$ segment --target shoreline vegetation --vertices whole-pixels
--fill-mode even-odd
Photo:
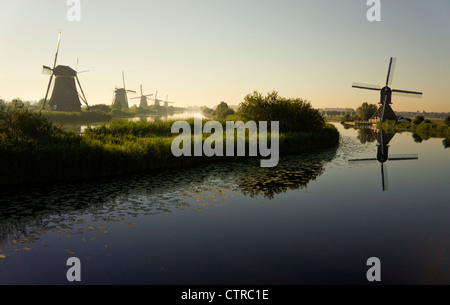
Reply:
[[[173,121],[149,122],[133,122],[117,119],[94,128],[88,128],[83,135],[65,130],[49,121],[46,116],[22,107],[3,107],[0,110],[0,182],[4,186],[61,182],[85,181],[93,179],[110,178],[170,168],[186,167],[209,162],[240,160],[251,157],[174,157],[171,151],[172,140],[179,135],[170,133]],[[308,102],[298,99],[282,99],[274,92],[265,97],[256,92],[246,97],[240,108],[239,118],[247,122],[250,115],[255,121],[280,121],[280,156],[335,147],[339,142],[339,133],[333,125],[326,123],[321,115],[317,115]],[[258,111],[262,108],[275,110],[269,114]],[[194,118],[186,120],[193,130]],[[225,126],[227,119],[214,119]],[[248,152],[248,138],[246,138],[246,152]],[[302,124],[300,118],[304,118],[305,125]],[[238,118],[234,113],[232,120]],[[209,120],[202,120],[204,124]],[[203,141],[207,138],[205,133]]]
[[[425,120],[417,124],[414,122],[397,122],[388,120],[382,123],[380,122],[371,125],[376,126],[377,129],[383,128],[382,129],[388,132],[410,132],[416,134],[422,134],[424,138],[432,138],[430,137],[439,138],[450,139],[450,126],[447,122],[441,123],[436,123],[429,120]],[[347,126],[356,127],[355,122],[351,122],[341,121],[342,124]]]
[[[133,107],[127,110],[117,109],[113,109],[109,111],[94,110],[88,111],[84,110],[80,112],[69,112],[47,111],[36,111],[53,123],[59,125],[82,124],[88,124],[108,122],[114,119],[126,118],[130,118],[142,116],[161,115],[168,115],[177,113],[179,110],[172,107],[160,107],[157,109],[154,107],[148,109],[144,109],[136,107]]]
[[[377,123],[378,128],[382,128],[385,130],[404,131],[408,131],[416,133],[427,133],[439,137],[446,138],[450,138],[450,125],[448,122],[440,123],[435,123],[425,119],[425,120],[421,121],[420,118],[418,121],[408,122],[397,122],[388,120],[383,123]]]
[[[373,104],[364,103],[358,108],[357,115],[346,114],[341,117],[327,118],[328,121],[340,122],[342,124],[349,126],[354,126],[359,124],[368,126],[372,125],[374,127],[388,131],[409,131],[417,134],[418,133],[431,135],[428,137],[434,137],[450,139],[450,114],[446,118],[438,119],[428,119],[421,115],[416,116],[414,119],[406,118],[399,116],[399,121],[387,120],[382,123],[378,120],[378,122],[370,120],[375,114],[378,108]]]
[[[450,148],[450,116],[444,119],[437,120],[427,119],[421,115],[414,119],[406,118],[399,122],[388,120],[382,123],[379,121],[373,124],[366,121],[362,121],[368,123],[359,127],[362,128],[371,128],[382,129],[388,133],[405,132],[411,132],[415,142],[420,143],[431,138],[443,139],[442,143],[445,149]],[[358,128],[357,122],[361,119],[357,116],[346,115],[339,120],[335,119],[331,121],[337,122],[339,121],[347,128]]]

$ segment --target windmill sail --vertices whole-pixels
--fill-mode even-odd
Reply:
[[[45,109],[53,80],[54,78],[54,84],[51,96],[48,104],[51,110],[57,111],[80,112],[81,110],[80,96],[89,111],[89,106],[77,75],[77,71],[67,66],[61,65],[57,65],[57,61],[61,39],[61,31],[59,34],[57,48],[55,55],[53,67],[43,66],[43,74],[50,74],[50,77],[46,92],[42,109]],[[78,93],[77,84],[81,91],[81,95]]]
[[[380,91],[380,106],[378,110],[372,118],[379,118],[383,122],[387,120],[392,120],[397,121],[397,117],[391,106],[392,102],[392,94],[399,94],[409,96],[419,97],[423,95],[421,92],[403,90],[393,89],[389,88],[392,84],[396,63],[396,58],[390,57],[389,65],[386,80],[386,85],[382,88],[378,86],[357,83],[353,83],[352,88],[362,89],[369,90]]]

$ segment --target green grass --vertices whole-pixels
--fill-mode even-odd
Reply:
[[[19,108],[13,109],[1,108],[0,114],[0,184],[5,185],[11,185],[33,183],[47,183],[63,181],[74,181],[92,179],[102,177],[111,177],[146,171],[151,171],[215,161],[222,157],[174,157],[171,151],[172,140],[177,136],[171,133],[172,122],[127,122],[123,120],[115,120],[108,124],[103,124],[96,128],[89,128],[83,136],[64,130],[48,121],[44,115]],[[321,129],[314,132],[289,132],[280,135],[280,155],[296,153],[335,146],[339,141],[339,133],[333,125],[327,124]],[[192,118],[188,121],[192,128],[194,122]],[[225,119],[221,124],[225,127]],[[209,135],[204,135],[204,139]]]

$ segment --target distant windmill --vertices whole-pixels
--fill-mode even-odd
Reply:
[[[373,162],[379,161],[381,164],[382,190],[385,191],[389,189],[387,175],[387,168],[386,161],[397,161],[414,160],[418,160],[418,154],[400,155],[392,155],[389,158],[389,143],[395,135],[395,133],[387,133],[382,129],[379,131],[375,131],[371,130],[372,134],[376,139],[378,143],[377,146],[377,157],[375,158],[354,159],[350,159],[349,162],[353,163],[354,162],[362,163]]]
[[[78,78],[78,72],[67,66],[60,65],[56,66],[59,49],[61,38],[61,33],[60,31],[54,62],[53,69],[47,66],[43,66],[43,74],[49,74],[50,77],[42,109],[45,109],[49,92],[52,84],[53,76],[55,80],[51,97],[49,103],[51,110],[56,111],[79,112],[81,111],[81,105],[80,98],[86,105],[89,111],[89,106]],[[77,91],[76,82],[81,92],[81,96]]]
[[[126,88],[125,83],[125,79],[124,72],[122,72],[123,84],[123,88],[121,88],[117,86],[115,88],[115,95],[113,104],[118,104],[124,109],[129,109],[129,107],[127,93],[136,93],[136,91],[128,90]]]
[[[357,83],[353,83],[353,88],[364,89],[371,90],[380,91],[381,95],[380,100],[380,107],[373,117],[380,118],[382,123],[386,120],[392,120],[397,121],[397,117],[391,107],[392,101],[392,93],[410,96],[421,97],[422,93],[420,92],[392,89],[388,86],[391,86],[392,82],[396,59],[391,57],[389,65],[386,83],[385,87],[381,88],[381,86],[361,84]]]
[[[140,85],[140,92],[141,96],[139,97],[135,97],[131,99],[140,99],[140,102],[139,107],[142,108],[148,108],[148,103],[147,101],[148,97],[153,96],[153,94],[145,95],[143,93],[142,85]]]
[[[169,101],[168,100],[168,94],[166,97],[166,101],[164,103],[164,107],[168,107],[169,105],[167,104],[172,103],[174,103]]]

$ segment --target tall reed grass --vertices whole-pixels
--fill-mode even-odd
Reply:
[[[175,136],[171,132],[172,122],[127,122],[123,120],[117,120],[109,124],[103,124],[96,128],[89,128],[83,136],[64,130],[48,121],[45,116],[25,109],[17,108],[0,108],[0,180],[1,186],[32,183],[51,183],[61,181],[75,181],[91,179],[102,177],[111,177],[146,171],[161,170],[167,168],[186,166],[207,162],[214,162],[220,157],[174,157],[171,151],[171,143]],[[280,135],[280,155],[296,153],[335,146],[339,141],[339,133],[333,125],[328,124],[320,130],[313,132],[288,132]],[[189,123],[193,131],[194,120],[190,119]],[[225,121],[221,122],[225,127]],[[203,140],[208,136],[204,135]]]

